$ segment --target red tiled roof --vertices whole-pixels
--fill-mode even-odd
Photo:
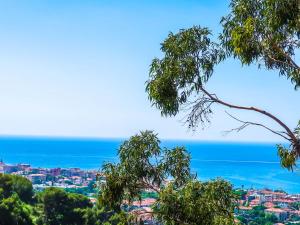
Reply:
[[[275,205],[271,202],[266,202],[265,201],[264,206],[268,208],[273,208],[274,206]]]
[[[296,202],[296,200],[285,199],[279,198],[280,199],[275,199],[272,201],[277,202],[290,203]]]
[[[266,209],[265,211],[273,213],[284,213],[285,211],[279,208],[268,208],[270,209]]]
[[[300,215],[300,210],[294,210],[289,213],[293,214]]]

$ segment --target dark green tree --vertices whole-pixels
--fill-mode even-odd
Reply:
[[[6,174],[0,174],[0,189],[3,197],[6,198],[10,197],[12,194],[16,193],[22,201],[28,203],[32,201],[33,197],[33,190],[32,183],[26,178],[21,176]]]
[[[13,182],[11,176],[11,175],[4,174],[0,174],[0,198],[6,198],[10,197],[13,193],[13,188],[12,190]]]
[[[153,212],[144,212],[149,215],[149,213],[159,221],[165,224],[233,224],[233,211],[235,204],[235,197],[230,184],[222,180],[218,180],[202,183],[196,180],[195,176],[190,173],[190,156],[184,147],[176,147],[172,149],[160,148],[160,141],[155,133],[151,131],[144,131],[137,135],[133,136],[122,144],[118,152],[120,162],[115,164],[107,163],[103,166],[102,172],[105,177],[105,181],[100,180],[100,194],[99,201],[101,206],[116,212],[120,212],[129,208],[132,201],[141,199],[143,191],[150,190],[158,195],[158,200]],[[173,181],[168,182],[169,178]]]
[[[206,89],[206,85],[213,73],[216,66],[221,62],[231,57],[238,59],[244,65],[257,64],[259,68],[263,67],[269,70],[277,70],[280,75],[288,77],[297,88],[300,84],[300,69],[295,59],[300,46],[300,17],[299,0],[231,0],[229,14],[221,19],[223,30],[215,42],[211,32],[208,28],[197,26],[187,29],[182,29],[177,34],[171,33],[161,45],[162,59],[156,58],[152,61],[150,69],[150,76],[146,86],[150,101],[159,109],[164,116],[176,116],[182,108],[190,109],[186,122],[190,128],[196,129],[199,124],[205,125],[210,119],[214,105],[220,105],[229,108],[256,112],[274,121],[282,130],[278,131],[262,123],[241,120],[229,114],[234,119],[240,122],[241,126],[230,131],[240,131],[249,126],[259,126],[289,141],[290,148],[278,144],[278,153],[280,157],[282,166],[289,169],[293,169],[300,154],[300,121],[294,130],[290,128],[276,116],[265,110],[256,107],[235,105],[224,101]]]
[[[28,203],[32,202],[34,193],[33,192],[33,187],[31,181],[30,181],[26,178],[21,176],[13,175],[12,178],[12,188],[13,192],[17,193],[21,201]]]
[[[127,225],[128,223],[128,215],[126,215],[126,213],[122,211],[118,213],[112,210],[106,210],[105,207],[100,208],[99,206],[95,206],[97,207],[89,208],[85,209],[84,214],[84,225],[103,225],[101,224],[108,225]]]
[[[31,212],[30,213],[30,208],[19,199],[18,195],[14,194],[13,195],[7,198],[3,198],[0,202],[0,225],[33,225],[33,222],[30,216]]]
[[[68,193],[61,189],[57,188],[48,188],[40,195],[40,200],[43,206],[43,212],[41,220],[44,223],[50,225],[59,225],[63,224],[78,225],[84,224],[84,216],[85,212],[84,209],[91,208],[92,205],[88,198],[82,195],[70,193]]]

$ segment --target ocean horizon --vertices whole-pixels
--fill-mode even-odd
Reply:
[[[259,188],[281,189],[291,193],[300,193],[300,173],[297,169],[293,172],[287,170],[281,167],[279,161],[277,154],[276,143],[232,142],[210,141],[184,140],[162,140],[161,146],[171,148],[177,146],[185,146],[187,150],[191,155],[191,168],[193,173],[197,174],[198,179],[205,181],[211,179],[222,178],[233,183],[234,187]],[[117,162],[117,150],[120,145],[126,138],[86,138],[52,137],[22,137],[2,136],[0,139],[0,159],[9,164],[26,163],[30,164],[34,167],[54,168],[55,167],[67,168],[76,167],[83,169],[100,169],[104,162]]]

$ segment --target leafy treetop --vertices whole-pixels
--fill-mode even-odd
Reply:
[[[223,32],[220,37],[222,45],[226,50],[227,55],[232,55],[240,60],[244,64],[257,63],[264,66],[268,69],[274,69],[279,70],[279,73],[286,76],[292,80],[296,87],[300,85],[300,69],[295,60],[296,51],[300,46],[300,0],[233,0],[230,5],[231,11],[227,16],[222,18],[221,22],[223,26]]]
[[[190,156],[183,147],[177,147],[173,149],[163,149],[159,146],[160,142],[156,134],[151,131],[143,131],[138,135],[132,136],[129,140],[124,142],[120,147],[118,153],[120,162],[116,164],[110,163],[106,163],[103,167],[102,171],[105,176],[105,182],[101,187],[101,192],[100,201],[103,206],[108,206],[112,209],[119,211],[124,200],[130,202],[135,199],[141,199],[142,191],[145,190],[151,190],[155,192],[159,192],[161,185],[171,176],[178,187],[182,185],[191,178],[190,169]]]
[[[123,143],[118,152],[120,162],[115,164],[109,163],[105,164],[102,171],[105,177],[105,182],[100,184],[100,205],[117,212],[123,209],[130,209],[130,205],[133,200],[141,199],[143,191],[150,191],[155,192],[158,198],[153,208],[153,212],[144,212],[155,218],[163,224],[170,224],[175,225],[188,224],[192,225],[201,224],[219,225],[228,224],[233,224],[233,212],[236,197],[233,193],[231,184],[222,180],[216,180],[202,183],[194,178],[190,171],[190,156],[183,147],[176,147],[172,149],[162,149],[156,134],[151,131],[143,131]]]
[[[291,129],[276,116],[265,110],[251,106],[242,106],[226,102],[219,98],[214,94],[207,91],[206,84],[214,72],[214,68],[221,62],[232,56],[240,61],[245,65],[256,64],[269,70],[278,70],[280,74],[289,78],[296,87],[300,85],[300,69],[296,62],[296,54],[300,46],[300,0],[232,0],[230,6],[230,13],[221,19],[223,30],[217,41],[212,41],[212,34],[207,27],[195,26],[188,29],[182,29],[177,33],[170,33],[161,45],[161,50],[164,54],[161,59],[157,58],[153,59],[150,67],[149,78],[146,84],[146,90],[153,105],[159,109],[164,116],[174,116],[184,109],[189,111],[186,122],[190,128],[195,129],[200,124],[204,125],[209,122],[213,110],[212,106],[216,104],[232,109],[252,111],[262,115],[274,121],[282,130],[276,130],[260,122],[244,121],[228,114],[243,125],[230,131],[238,132],[251,125],[259,126],[285,139],[290,143],[290,147],[278,146],[278,154],[281,160],[281,165],[289,169],[293,169],[300,154],[299,124],[295,130]]]

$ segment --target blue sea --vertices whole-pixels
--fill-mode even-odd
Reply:
[[[300,171],[296,170],[293,172],[288,171],[280,167],[275,144],[267,143],[231,143],[219,142],[185,141],[166,140],[162,142],[162,146],[166,147],[185,146],[187,150],[191,153],[192,159],[191,165],[193,173],[197,173],[199,180],[206,180],[221,177],[233,183],[235,187],[258,188],[282,189],[291,193],[300,193]],[[74,167],[78,167],[84,169],[99,169],[104,162],[112,161],[117,162],[116,152],[123,140],[119,139],[84,139],[46,138],[12,137],[0,137],[0,157],[7,163],[28,163],[35,167],[44,167],[48,168],[57,167],[67,168]]]

